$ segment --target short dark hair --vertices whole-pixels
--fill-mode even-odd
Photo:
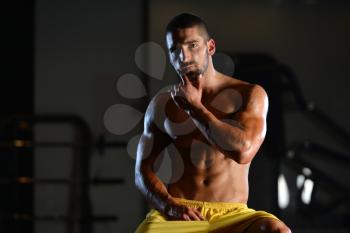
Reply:
[[[201,28],[202,29],[207,40],[210,38],[207,25],[203,19],[198,16],[191,14],[187,13],[183,13],[174,17],[168,24],[166,28],[166,34],[170,32],[172,33],[173,32],[179,29],[189,28],[190,27],[197,26]]]

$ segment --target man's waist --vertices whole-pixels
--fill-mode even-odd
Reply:
[[[174,198],[177,203],[185,205],[190,207],[197,208],[201,208],[206,207],[206,208],[225,209],[235,209],[240,208],[238,209],[246,208],[248,208],[247,207],[246,203],[236,202],[232,202],[212,201],[207,201],[193,200],[175,197],[176,198]]]

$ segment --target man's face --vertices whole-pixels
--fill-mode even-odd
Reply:
[[[204,34],[199,27],[195,26],[190,28],[179,29],[171,33],[172,32],[167,33],[166,38],[167,46],[169,54],[169,58],[172,65],[177,72],[182,76],[186,74],[191,80],[195,81],[196,77],[200,74],[204,74],[208,67],[209,59],[208,46],[208,42],[205,38]]]

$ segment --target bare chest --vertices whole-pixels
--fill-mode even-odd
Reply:
[[[199,130],[194,122],[185,111],[176,106],[176,105],[171,99],[166,106],[165,111],[164,128],[167,134],[173,139],[173,143],[178,147],[190,149],[194,142],[198,142],[207,144],[209,143],[203,133]],[[211,98],[205,99],[202,102],[205,107],[217,118],[221,120],[231,120],[237,112],[241,109],[242,103],[242,98],[239,92],[233,89],[226,89]]]

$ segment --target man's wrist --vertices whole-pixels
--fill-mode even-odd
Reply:
[[[165,214],[166,213],[170,210],[171,206],[176,203],[173,197],[169,195],[166,199],[163,200],[163,202],[162,206],[160,210],[160,212]]]
[[[188,113],[191,114],[193,113],[194,114],[199,111],[204,107],[202,103],[200,102],[198,103],[192,103],[190,108],[189,109]]]
[[[200,117],[208,111],[205,106],[201,103],[200,103],[196,105],[195,105],[190,109],[189,114],[191,117],[196,119]]]

